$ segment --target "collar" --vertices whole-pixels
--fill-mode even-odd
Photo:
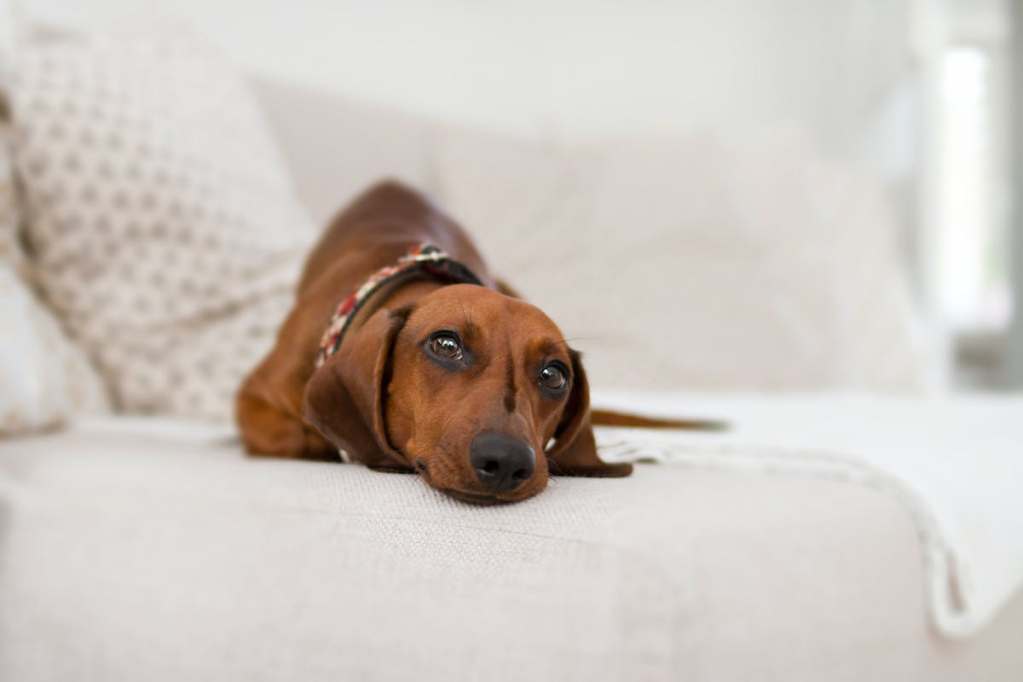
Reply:
[[[451,283],[466,283],[482,285],[481,280],[465,265],[452,259],[435,245],[424,243],[413,248],[395,263],[377,270],[359,287],[345,298],[337,307],[321,339],[315,365],[317,369],[337,352],[351,321],[369,298],[383,287],[398,280],[425,275]]]

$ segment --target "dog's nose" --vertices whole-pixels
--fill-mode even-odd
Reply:
[[[528,444],[521,440],[498,432],[483,432],[474,437],[470,445],[470,461],[480,481],[490,490],[496,492],[506,492],[514,489],[532,476],[535,466],[535,452]]]

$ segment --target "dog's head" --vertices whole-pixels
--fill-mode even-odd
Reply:
[[[550,474],[621,476],[632,471],[629,465],[607,465],[598,458],[589,417],[589,389],[579,355],[567,346],[558,327],[537,307],[473,284],[438,288],[407,309],[380,309],[346,337],[340,351],[316,371],[306,387],[305,416],[333,443],[359,459],[378,466],[416,469],[431,486],[471,502],[517,501],[542,492]]]

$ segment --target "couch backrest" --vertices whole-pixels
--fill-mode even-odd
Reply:
[[[428,192],[472,233],[495,269],[549,313],[587,355],[591,377],[599,386],[680,388],[777,389],[859,388],[893,390],[919,389],[933,373],[920,337],[914,334],[914,315],[896,247],[896,228],[881,185],[866,174],[827,160],[800,131],[765,130],[732,136],[698,135],[640,139],[605,139],[581,146],[471,130],[266,80],[254,84],[290,164],[300,194],[321,224],[366,185],[382,176],[398,177]]]
[[[430,145],[435,126],[425,119],[386,108],[353,101],[338,95],[266,78],[251,78],[250,83],[285,154],[298,192],[316,222],[323,223],[367,184],[383,176],[397,177],[428,192],[436,189],[430,166]]]

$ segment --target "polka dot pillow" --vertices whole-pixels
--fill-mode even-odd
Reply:
[[[43,42],[24,41],[16,46],[10,96],[15,133],[15,160],[30,211],[27,237],[42,290],[69,330],[103,372],[119,408],[125,411],[225,418],[230,415],[233,395],[242,377],[266,351],[290,305],[300,266],[314,233],[293,191],[283,162],[244,82],[216,52],[193,36],[179,31],[171,35],[86,36]]]
[[[55,427],[76,413],[103,411],[107,408],[103,383],[78,347],[67,339],[55,318],[35,296],[23,276],[30,274],[18,235],[21,213],[11,164],[10,131],[5,102],[0,91],[0,331],[0,431],[0,436],[25,433]]]

